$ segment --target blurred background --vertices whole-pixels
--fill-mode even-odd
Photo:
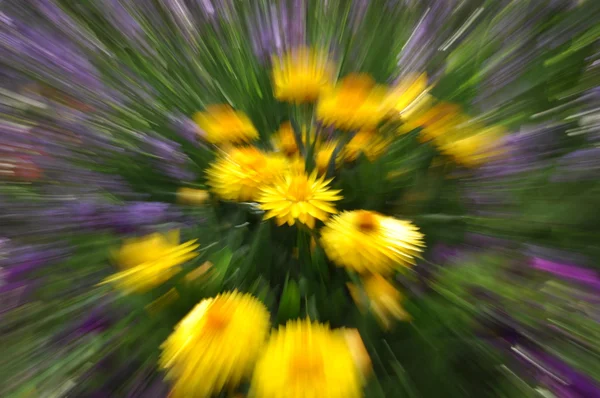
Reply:
[[[194,384],[211,384],[198,369],[188,390],[172,390],[182,377],[161,360],[165,342],[182,319],[202,300],[234,289],[254,296],[269,310],[269,329],[302,318],[359,331],[369,368],[356,395],[327,387],[345,380],[326,375],[313,396],[299,387],[281,390],[279,397],[600,397],[600,211],[600,0],[254,0],[0,0],[0,348],[0,395],[7,397],[153,397],[264,396],[249,376],[238,383],[203,390]],[[259,189],[284,168],[293,167],[297,155],[303,168],[325,178],[342,197],[333,205],[340,211],[366,210],[408,221],[422,233],[422,243],[385,240],[381,253],[397,252],[415,264],[397,269],[379,285],[343,261],[354,256],[350,244],[337,262],[320,234],[323,218],[315,225],[264,220],[266,204],[248,192]],[[284,161],[233,159],[235,136]],[[286,93],[309,93],[316,76],[333,85],[318,89],[320,99],[289,99]],[[133,274],[134,265],[162,266],[160,274]],[[303,49],[313,49],[319,56],[303,58]],[[377,258],[365,249],[366,263]]]

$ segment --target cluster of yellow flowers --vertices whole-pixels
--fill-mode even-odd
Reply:
[[[200,127],[211,137],[227,137],[227,139],[211,141],[229,145],[207,171],[208,183],[213,193],[222,199],[233,201],[255,201],[265,213],[264,219],[274,219],[277,225],[300,223],[311,229],[315,229],[317,220],[325,224],[321,231],[320,243],[330,260],[336,265],[363,276],[365,288],[373,311],[386,327],[390,325],[389,314],[399,318],[406,318],[400,304],[400,293],[380,275],[389,276],[400,267],[411,266],[423,245],[423,236],[412,223],[365,210],[349,211],[338,214],[334,202],[342,199],[341,192],[330,188],[332,180],[325,177],[332,163],[337,166],[354,161],[363,153],[368,160],[374,160],[385,152],[394,138],[377,131],[380,124],[386,120],[414,114],[413,103],[420,102],[427,89],[426,75],[408,77],[395,87],[389,89],[376,84],[368,75],[350,75],[333,84],[333,67],[323,53],[302,48],[273,60],[273,78],[274,94],[277,99],[297,104],[316,102],[316,117],[322,125],[331,126],[350,135],[349,140],[319,137],[319,130],[311,125],[299,127],[301,131],[295,131],[290,122],[283,123],[271,139],[275,152],[265,152],[253,147],[231,145],[256,138],[254,129],[245,115],[229,111],[221,124],[217,122],[221,116],[208,110],[197,117]],[[314,171],[307,173],[305,166],[306,147],[314,148]],[[231,117],[238,117],[236,122],[230,121]],[[228,131],[227,126],[236,126]],[[355,291],[359,286],[351,286]]]
[[[269,312],[261,302],[250,295],[233,291],[203,300],[176,326],[175,330],[163,344],[160,366],[167,371],[167,379],[173,382],[172,397],[208,397],[223,390],[232,390],[245,380],[251,380],[250,397],[271,398],[321,397],[342,398],[360,397],[363,383],[370,370],[370,359],[356,330],[332,330],[326,325],[306,320],[291,321],[269,335]]]
[[[433,100],[431,96],[426,96],[416,102],[404,119],[404,123],[398,133],[407,133],[420,126],[421,130],[419,138],[423,142],[432,141],[441,152],[451,158],[457,163],[466,167],[475,167],[498,157],[502,155],[502,150],[498,144],[505,131],[501,126],[486,126],[482,123],[464,114],[458,105],[442,101],[433,104]]]
[[[412,266],[423,247],[424,236],[413,223],[368,210],[338,211],[334,203],[343,199],[342,192],[331,188],[333,179],[327,177],[331,167],[354,161],[362,154],[371,161],[384,154],[393,139],[380,131],[381,124],[389,120],[401,121],[400,134],[420,127],[422,141],[434,140],[439,149],[463,165],[474,166],[487,159],[500,132],[495,128],[487,129],[465,117],[455,105],[441,102],[436,104],[427,93],[426,75],[408,77],[392,88],[377,85],[368,75],[348,75],[334,85],[334,68],[322,53],[302,48],[274,60],[273,75],[274,94],[277,99],[295,104],[316,102],[315,115],[321,126],[332,126],[341,133],[342,138],[320,137],[320,131],[309,123],[296,131],[288,121],[272,136],[273,151],[265,151],[248,144],[260,136],[249,117],[227,105],[214,105],[196,115],[195,119],[208,141],[218,146],[219,155],[206,172],[209,188],[220,199],[239,202],[257,202],[266,220],[273,219],[278,226],[300,224],[321,236],[317,241],[333,264],[361,277],[359,282],[347,286],[360,310],[369,309],[387,329],[393,318],[403,320],[410,318],[401,305],[402,295],[389,279],[399,269]],[[230,292],[200,302],[178,325],[164,344],[160,364],[173,384],[173,397],[205,397],[222,390],[231,390],[247,378],[251,380],[250,397],[359,397],[370,363],[357,331],[332,330],[327,326],[307,321],[293,321],[269,335],[270,316],[264,305],[250,295]],[[106,279],[128,293],[140,293],[167,281],[181,270],[181,264],[196,256],[194,240],[179,245],[178,233],[172,232],[165,235],[157,234],[127,241],[113,257],[123,270]],[[183,188],[178,193],[180,202],[197,205],[209,199],[206,191]],[[308,171],[308,154],[313,154],[314,170]]]

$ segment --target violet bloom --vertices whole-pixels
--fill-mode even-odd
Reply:
[[[42,209],[37,216],[39,221],[36,223],[44,226],[45,229],[38,231],[42,233],[63,232],[86,231],[95,231],[105,229],[111,226],[112,221],[107,210],[110,208],[107,205],[98,203],[90,199],[86,200],[74,200],[64,201],[53,207]]]
[[[112,220],[112,225],[118,232],[125,233],[131,233],[147,227],[159,225],[178,218],[179,213],[172,211],[167,203],[155,202],[136,202],[120,207],[113,208],[110,216]]]
[[[250,33],[254,53],[262,62],[266,62],[272,54],[280,54],[292,48],[304,45],[306,41],[305,34],[306,29],[305,25],[306,5],[304,0],[294,0],[291,5],[291,11],[287,6],[285,2],[271,4],[269,8],[263,9],[256,7],[254,15],[250,17],[248,23],[251,28]]]
[[[82,320],[77,327],[77,332],[83,333],[85,334],[95,332],[100,332],[105,330],[110,327],[111,322],[105,310],[105,306],[101,306],[93,309],[89,314],[89,315]]]
[[[600,174],[600,148],[589,148],[575,151],[568,154],[559,159],[556,173],[552,178],[553,181],[571,181],[596,180]]]
[[[549,161],[544,160],[554,155],[558,147],[557,143],[559,138],[562,133],[558,126],[542,125],[526,126],[518,132],[511,134],[504,138],[502,146],[505,153],[501,158],[484,165],[476,171],[478,177],[483,180],[512,177],[515,177],[524,172],[531,171],[537,168],[546,167]]]
[[[5,282],[15,282],[25,277],[29,272],[34,271],[40,268],[56,262],[64,257],[66,252],[58,249],[39,246],[16,246],[8,239],[3,239],[0,243],[0,268],[2,271],[2,276]]]
[[[543,375],[543,380],[547,381],[548,387],[554,390],[558,397],[572,397],[576,398],[591,397],[600,397],[600,386],[594,382],[591,378],[574,369],[566,363],[557,358],[542,352],[537,352],[532,354],[537,363],[541,363],[546,370],[559,378],[551,377],[547,373]]]
[[[589,286],[600,289],[600,277],[595,271],[572,265],[561,263],[551,261],[537,257],[533,257],[531,260],[530,265],[534,268],[568,279],[580,282]]]
[[[50,0],[40,0],[35,3],[38,9],[45,18],[53,23],[55,27],[62,31],[66,35],[73,39],[77,40],[80,44],[90,50],[101,50],[102,52],[106,52],[103,44],[92,35],[90,35],[84,30],[55,3],[57,2]]]
[[[154,156],[153,162],[157,169],[161,171],[166,176],[176,180],[187,181],[195,180],[196,175],[187,168],[191,161],[181,150],[181,146],[176,142],[162,138],[157,138],[146,136],[144,138],[145,148],[150,154]]]
[[[181,137],[187,141],[198,147],[198,139],[207,135],[194,121],[187,117],[183,115],[179,114],[174,114],[169,117],[171,125],[176,133]]]
[[[49,81],[59,86],[66,91],[76,94],[84,91],[88,94],[98,95],[103,93],[104,86],[96,69],[82,53],[67,40],[60,36],[21,21],[13,20],[10,29],[0,33],[0,45],[4,50],[4,61],[16,69],[21,69],[33,71]]]
[[[439,264],[444,264],[450,262],[460,254],[461,250],[457,247],[450,246],[442,243],[435,245],[432,249],[430,253],[430,258],[432,262]]]

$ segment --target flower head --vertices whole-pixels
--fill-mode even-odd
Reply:
[[[279,129],[272,137],[272,143],[276,150],[282,153],[288,157],[293,157],[299,153],[299,148],[296,141],[296,136],[294,132],[293,128],[290,122],[285,122],[281,124]]]
[[[396,86],[391,89],[386,98],[386,100],[389,104],[392,110],[401,115],[406,111],[412,103],[425,92],[427,88],[427,75],[423,74],[419,75],[411,74],[401,80]]]
[[[166,378],[174,383],[172,393],[174,397],[209,397],[227,387],[235,387],[245,378],[250,375],[258,355],[261,351],[269,330],[269,313],[266,308],[260,301],[248,294],[243,294],[236,291],[221,294],[213,298],[204,299],[198,304],[182,319],[173,332],[163,344],[160,367],[167,370]]]
[[[182,187],[177,190],[177,196],[178,202],[185,204],[194,205],[201,205],[205,203],[209,198],[209,194],[206,190]]]
[[[391,142],[391,140],[378,134],[374,131],[370,130],[360,130],[346,145],[343,150],[341,156],[345,161],[355,161],[361,153],[365,155],[369,161],[373,161],[384,154]]]
[[[208,184],[213,192],[223,199],[234,201],[255,201],[258,197],[261,188],[271,183],[285,171],[289,165],[284,156],[265,153],[253,147],[245,147],[231,149],[213,163],[207,171]]]
[[[207,107],[205,112],[199,112],[194,115],[194,120],[204,132],[208,141],[215,144],[238,143],[242,143],[257,139],[259,136],[258,132],[248,117],[242,112],[236,111],[228,105],[212,105]]]
[[[332,330],[325,325],[304,320],[289,322],[278,330],[273,332],[256,366],[252,380],[250,396],[258,398],[278,398],[284,396],[288,398],[313,397],[342,398],[362,397],[362,379],[360,366],[355,360],[355,354],[343,330]]]
[[[328,185],[332,180],[327,180],[323,177],[318,178],[316,173],[312,173],[309,177],[307,174],[290,172],[272,185],[262,189],[262,193],[258,199],[261,208],[266,211],[264,219],[275,218],[278,225],[294,225],[297,220],[313,229],[316,219],[324,221],[328,218],[329,214],[336,213],[336,209],[330,203],[342,199],[339,190],[330,190]]]
[[[327,60],[324,54],[307,48],[299,48],[283,55],[282,59],[274,58],[273,76],[274,94],[278,100],[297,103],[312,102],[316,100],[324,89],[331,84],[333,69],[331,65]]]
[[[391,107],[384,101],[386,92],[384,88],[377,86],[369,75],[348,75],[335,88],[324,93],[321,97],[317,106],[317,117],[327,125],[334,125],[337,129],[348,130],[357,130],[362,128],[371,129],[376,127],[387,115]]]
[[[114,255],[114,260],[123,270],[104,280],[103,283],[114,283],[118,288],[128,292],[142,293],[165,282],[181,270],[179,266],[197,255],[194,251],[198,246],[194,241],[189,241],[183,244],[179,244],[179,232],[175,230],[163,235],[156,233],[139,238],[128,239]]]
[[[320,175],[324,175],[326,173],[331,162],[332,157],[338,144],[338,142],[334,140],[330,140],[319,144],[316,151],[315,156],[314,154],[316,167]]]
[[[452,137],[438,139],[438,146],[442,152],[447,154],[453,158],[457,163],[467,167],[476,167],[502,154],[502,149],[500,146],[500,137],[502,128],[498,127],[489,127],[473,135],[464,138],[452,139]]]
[[[402,129],[404,132],[408,132],[421,126],[420,140],[424,141],[428,141],[449,133],[458,125],[464,122],[466,118],[463,114],[459,106],[451,103],[441,102],[431,106],[428,100],[424,100],[424,104],[417,107],[417,108],[402,115],[402,117],[405,122]]]
[[[338,266],[345,267],[360,273],[373,273],[388,274],[399,267],[414,264],[414,256],[421,251],[423,236],[414,225],[409,222],[382,215],[371,211],[359,210],[342,213],[329,220],[321,231],[321,242],[327,256]]]
[[[353,284],[348,285],[352,297],[361,310],[367,308],[371,310],[384,328],[388,329],[391,325],[392,318],[403,320],[409,319],[409,316],[403,308],[401,304],[403,297],[401,293],[388,281],[382,276],[378,274],[373,274],[363,279],[363,293],[359,287]]]

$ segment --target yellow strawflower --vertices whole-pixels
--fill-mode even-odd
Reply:
[[[367,276],[363,280],[363,291],[360,287],[353,284],[347,284],[352,297],[361,310],[370,309],[384,328],[389,329],[392,323],[393,318],[400,320],[406,320],[411,319],[402,306],[403,296],[390,282],[380,275],[375,274]]]
[[[476,167],[488,161],[501,155],[502,151],[498,144],[501,136],[502,128],[498,127],[490,127],[473,135],[463,138],[453,140],[452,138],[447,139],[438,144],[441,151],[454,159],[458,163],[466,167]]]
[[[401,267],[406,267],[414,264],[414,257],[422,250],[423,242],[423,236],[414,225],[409,222],[385,216],[375,212],[363,210],[344,212],[330,219],[321,231],[321,243],[328,258],[338,266],[361,273],[373,273],[388,274]]]
[[[371,373],[372,369],[372,364],[368,353],[360,334],[357,329],[342,329],[343,334],[349,347],[356,365],[365,380]]]
[[[355,352],[349,345],[343,330],[331,330],[327,325],[312,323],[308,320],[289,322],[284,326],[273,332],[265,348],[256,365],[253,376],[249,396],[253,398],[357,398],[363,396],[362,388],[363,380],[359,366],[355,361]]]
[[[385,102],[386,89],[377,85],[369,75],[348,75],[336,87],[322,94],[317,105],[317,117],[327,125],[334,125],[337,129],[346,130],[373,129],[385,118],[390,110],[389,102]]]
[[[466,118],[462,112],[460,106],[452,103],[442,102],[432,105],[433,100],[432,97],[425,96],[419,103],[409,108],[401,117],[404,123],[400,129],[400,133],[407,133],[421,126],[420,140],[424,142],[434,139],[447,134],[453,133],[457,125],[465,122]]]
[[[398,115],[402,115],[417,98],[424,94],[427,89],[427,75],[425,74],[418,75],[414,74],[410,74],[401,80],[395,87],[391,88],[386,98],[386,100],[393,112],[397,113]]]
[[[242,148],[232,148],[217,159],[207,170],[208,184],[213,192],[223,199],[234,201],[255,201],[262,187],[273,182],[278,177],[290,166],[284,156],[272,153],[267,154],[253,147],[244,147]]]
[[[176,326],[174,331],[162,345],[162,353],[159,363],[161,368],[167,370],[166,379],[172,382],[174,386],[171,392],[173,398],[202,397],[209,397],[226,388],[233,388],[250,376],[257,358],[263,347],[269,331],[270,323],[268,310],[260,301],[248,294],[244,294],[234,291],[203,300],[192,309]]]
[[[192,205],[201,205],[205,203],[209,198],[209,193],[205,190],[183,187],[182,187],[177,190],[177,196],[178,202],[185,204]]]
[[[336,148],[338,144],[338,142],[334,140],[330,140],[318,145],[316,148],[315,159],[315,164],[319,174],[322,175],[326,173],[328,169],[331,159]]]
[[[285,122],[281,124],[279,129],[272,137],[272,143],[276,151],[280,152],[290,158],[295,156],[299,154],[299,148],[296,141],[296,137],[292,126],[290,122]]]
[[[284,54],[282,58],[274,58],[272,75],[274,90],[274,95],[278,100],[295,103],[313,102],[317,99],[322,91],[331,84],[333,73],[332,65],[328,62],[324,53],[319,52],[303,47]]]
[[[205,112],[199,112],[194,115],[194,119],[197,124],[206,134],[207,141],[214,144],[235,144],[247,142],[258,139],[259,135],[256,129],[249,118],[242,111],[236,111],[228,105],[222,104],[218,105],[212,105],[207,107]]]
[[[370,162],[375,160],[385,153],[392,141],[392,140],[381,135],[372,130],[361,130],[345,146],[341,154],[341,158],[351,162],[356,160],[362,152]]]
[[[114,261],[123,270],[105,279],[102,283],[113,283],[117,288],[129,293],[143,293],[167,281],[181,270],[181,264],[197,256],[194,250],[200,246],[193,241],[189,241],[183,244],[179,244],[179,231],[171,231],[166,234],[156,233],[139,238],[127,239],[114,255]]]
[[[266,212],[264,219],[275,218],[276,224],[281,225],[286,223],[291,226],[298,221],[313,229],[316,219],[325,221],[331,213],[336,213],[336,208],[330,203],[342,199],[339,190],[332,190],[328,187],[331,180],[325,180],[324,176],[319,178],[315,172],[308,176],[307,174],[290,172],[273,184],[262,189],[262,193],[258,199],[261,208]]]
[[[417,98],[417,99],[401,112],[400,119],[403,123],[398,130],[399,135],[408,133],[416,128],[421,126],[417,121],[428,112],[434,105],[435,101],[434,97],[426,93]]]

